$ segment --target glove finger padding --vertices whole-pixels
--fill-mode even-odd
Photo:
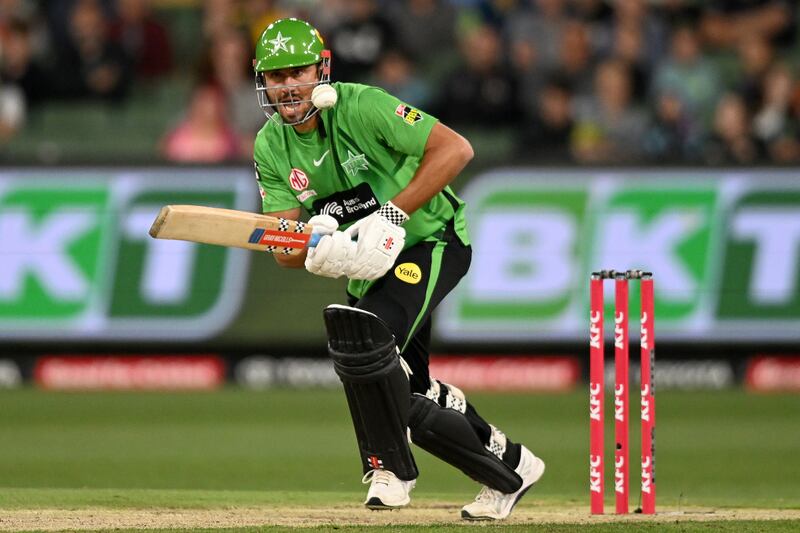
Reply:
[[[308,224],[312,227],[312,232],[316,234],[325,235],[331,235],[337,230],[339,225],[335,218],[330,215],[324,214],[319,215],[315,215],[308,220]]]
[[[305,266],[308,271],[314,274],[326,277],[337,278],[345,274],[349,268],[356,252],[356,245],[347,234],[337,231],[332,234],[323,236],[316,247],[309,250],[305,262]]]
[[[393,265],[404,246],[405,240],[405,231],[402,227],[395,225],[379,214],[375,213],[356,223],[344,232],[349,235],[358,234],[358,239],[356,252],[350,267],[346,272],[347,276],[353,279],[373,280],[382,277]]]

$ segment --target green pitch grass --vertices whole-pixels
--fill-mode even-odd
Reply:
[[[286,390],[252,391],[229,389],[208,393],[55,393],[24,389],[0,392],[0,513],[33,509],[150,509],[271,508],[284,505],[342,506],[360,502],[365,494],[351,425],[341,390]],[[719,392],[659,392],[657,399],[657,480],[659,508],[680,511],[753,508],[800,510],[800,395],[751,395],[738,390]],[[588,508],[588,400],[584,390],[562,395],[469,395],[481,413],[515,439],[523,442],[547,462],[547,472],[534,491],[522,500],[520,506]],[[416,454],[421,473],[414,495],[414,501],[467,503],[477,491],[476,483],[418,449]],[[639,425],[631,423],[631,508],[637,503]],[[587,531],[644,530],[648,523],[585,524]],[[764,530],[768,522],[730,522],[730,531]],[[612,425],[608,412],[606,480],[612,479],[611,461]],[[788,531],[800,527],[799,521],[769,521],[770,531]],[[392,530],[430,530],[420,526],[396,526]],[[552,525],[548,531],[568,531],[567,525]],[[703,526],[680,522],[680,531]],[[359,525],[346,531],[380,531]],[[607,511],[614,510],[609,483]],[[660,522],[654,530],[664,531],[672,525]],[[525,526],[509,525],[504,530],[523,531]],[[714,527],[725,530],[727,522],[714,522]]]

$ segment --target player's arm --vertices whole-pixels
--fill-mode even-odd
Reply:
[[[283,267],[290,268],[303,268],[305,259],[307,254],[307,249],[300,254],[294,255],[272,254],[278,264]],[[266,215],[293,220],[296,220],[300,217],[301,211],[300,207],[286,210],[264,213]]]
[[[393,204],[409,215],[425,204],[448,185],[461,171],[474,156],[474,152],[468,140],[438,121],[433,127],[427,139],[420,164],[414,176],[407,186],[391,200]]]
[[[420,163],[410,182],[390,200],[383,204],[378,211],[358,221],[344,232],[351,236],[358,235],[358,244],[352,267],[347,274],[354,279],[377,279],[385,274],[392,265],[403,248],[405,240],[405,230],[401,227],[411,214],[429,201],[444,189],[474,156],[470,143],[459,134],[430,117],[425,117],[420,113],[380,90],[370,89],[362,93],[361,118],[362,125],[380,141],[398,152],[419,157]]]

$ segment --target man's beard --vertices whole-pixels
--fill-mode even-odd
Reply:
[[[300,95],[291,95],[293,96],[288,96],[280,100],[277,107],[282,117],[297,120],[305,116],[309,109],[309,103],[306,101],[302,101]]]

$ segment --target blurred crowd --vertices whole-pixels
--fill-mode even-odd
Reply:
[[[299,15],[318,27],[333,52],[333,79],[377,85],[462,131],[511,132],[514,160],[530,163],[579,163],[792,164],[800,161],[800,81],[797,1],[783,0],[309,0],[280,1],[258,0],[0,0],[0,143],[25,127],[26,115],[51,102],[94,102],[113,111],[142,87],[189,76],[194,86],[184,105],[168,121],[158,148],[165,159],[181,162],[220,162],[250,158],[254,135],[266,119],[256,103],[251,66],[253,44],[264,27],[277,18]],[[171,29],[159,16],[168,9],[196,9],[200,21],[194,30],[195,56],[188,61],[174,57]]]

